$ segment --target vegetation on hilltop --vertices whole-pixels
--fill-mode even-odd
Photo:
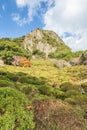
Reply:
[[[27,35],[26,35],[23,43],[25,48],[26,49],[31,51],[32,53],[37,50],[41,51],[39,52],[44,52],[47,57],[48,57],[49,54],[56,51],[60,52],[61,51],[71,51],[69,47],[66,45],[65,44],[63,41],[55,32],[47,30],[37,29],[33,31],[29,34]],[[38,51],[37,51],[37,55],[38,55]]]
[[[84,53],[87,51],[81,51],[73,52],[69,51],[65,50],[67,51],[59,51],[61,52],[57,51],[53,53],[51,53],[49,54],[49,58],[63,59],[68,61],[73,58],[78,57],[79,57]]]
[[[20,45],[21,46],[23,46],[23,43],[25,36],[20,37],[11,39],[12,41]]]
[[[33,56],[33,55],[37,58],[44,58],[46,57],[46,53],[49,58],[53,58],[66,60],[68,61],[73,58],[81,56],[86,51],[82,51],[72,52],[70,48],[67,46],[65,44],[59,36],[58,38],[58,35],[52,31],[38,29],[34,31],[29,34],[29,35],[11,39],[9,38],[4,38],[0,39],[0,57],[5,60],[7,64],[11,64],[12,59],[13,55],[23,56],[29,58]],[[24,47],[26,43],[26,50],[25,51]],[[31,48],[30,50],[30,52],[27,48]],[[48,45],[51,45],[49,48]],[[53,52],[52,49],[52,48],[54,48]],[[43,46],[42,44],[43,42]],[[41,43],[41,47],[40,45]],[[46,45],[47,43],[47,47]]]

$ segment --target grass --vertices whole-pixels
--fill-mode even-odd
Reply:
[[[53,63],[48,59],[49,60],[43,60],[39,59],[41,60],[32,60],[32,66],[30,67],[22,67],[5,65],[4,67],[0,67],[0,91],[2,88],[2,95],[4,94],[4,90],[12,94],[13,90],[17,92],[17,96],[22,94],[24,95],[26,100],[31,101],[32,110],[33,114],[31,116],[30,120],[32,123],[31,127],[33,128],[34,126],[34,122],[36,123],[35,128],[35,130],[42,130],[40,129],[46,130],[46,127],[44,126],[45,122],[47,126],[47,130],[61,130],[70,129],[71,121],[68,121],[71,115],[73,117],[72,120],[75,124],[72,129],[73,129],[80,130],[81,126],[81,130],[85,130],[84,126],[87,127],[87,125],[84,125],[85,121],[87,124],[87,120],[83,119],[86,113],[87,107],[87,94],[86,96],[87,90],[87,85],[82,84],[82,80],[86,80],[87,76],[87,70],[86,66],[81,65],[79,66],[67,67],[59,69],[55,67]],[[41,119],[42,127],[38,126],[40,125],[38,119],[39,118],[43,118],[44,114],[39,111],[38,112],[36,116],[35,112],[37,111],[37,104],[40,106],[41,103],[41,110],[42,108],[43,104],[46,109],[45,114],[47,114],[50,118],[46,120]],[[5,122],[9,119],[9,113],[7,117],[5,115],[5,121],[3,120],[6,124],[5,127],[7,126],[9,122]],[[22,110],[26,113],[25,109],[22,105],[20,109]],[[14,103],[15,98],[13,101],[14,93],[10,98]],[[57,108],[53,109],[54,108],[52,104],[54,104],[55,101],[55,105],[57,105]],[[14,122],[12,128],[8,127],[10,129],[9,130],[15,127]],[[20,99],[18,97],[18,103],[21,98],[22,101],[21,96],[20,95]],[[23,127],[24,126],[19,125],[19,129]],[[84,89],[85,93],[83,95],[82,92]],[[57,104],[60,104],[60,108],[59,109]],[[64,110],[60,109],[63,105]],[[2,100],[6,103],[4,98],[4,96]],[[52,108],[53,115],[52,116],[51,109]],[[74,121],[74,117],[76,118],[75,123]],[[10,109],[6,110],[7,113]],[[59,124],[55,121],[58,120]],[[58,116],[56,117],[55,112]],[[3,107],[3,103],[2,101],[2,105]],[[47,106],[49,106],[48,108],[47,110]],[[14,114],[12,118],[15,116]],[[11,107],[13,108],[12,104]],[[2,110],[1,107],[0,110]],[[43,114],[43,116],[40,115]],[[33,116],[34,120],[32,118]],[[70,111],[72,110],[73,112]],[[17,123],[16,126],[17,128]]]
[[[47,79],[50,84],[51,82],[51,85],[54,81],[55,82],[59,84],[65,81],[69,81],[72,82],[77,83],[84,79],[86,79],[86,71],[85,73],[86,67],[84,66],[75,66],[67,68],[67,67],[60,69],[59,69],[55,67],[54,68],[54,64],[48,60],[34,60],[36,61],[32,61],[32,65],[29,69],[29,67],[20,67],[10,66],[6,65],[6,66],[0,68],[0,70],[3,70],[8,71],[13,73],[22,72],[29,74],[32,76],[34,76],[38,78],[42,77]]]

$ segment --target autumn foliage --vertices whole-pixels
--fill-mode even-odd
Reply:
[[[21,57],[19,60],[19,64],[20,66],[31,67],[31,62],[25,57]]]

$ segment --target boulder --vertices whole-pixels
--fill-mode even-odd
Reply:
[[[82,55],[80,58],[80,64],[87,65],[87,52],[83,54]]]
[[[26,57],[18,56],[13,56],[13,58],[12,65],[19,66],[31,67],[31,63]]]
[[[4,66],[4,61],[0,59],[0,66]]]
[[[70,64],[70,63],[64,60],[58,60],[55,62],[55,66],[59,68],[68,67],[72,66]]]
[[[68,62],[73,66],[81,64],[80,63],[80,57],[75,57],[77,58],[73,58]]]
[[[21,57],[22,56],[13,56],[13,58],[12,65],[19,66],[19,61]]]

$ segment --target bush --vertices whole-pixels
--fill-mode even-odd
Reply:
[[[12,63],[14,53],[11,51],[3,51],[1,54],[1,58],[3,59],[5,63],[11,65],[11,61]]]
[[[78,57],[82,55],[85,51],[83,51],[71,52],[70,50],[67,50],[59,52],[57,51],[53,53],[50,53],[49,56],[50,58],[63,59],[68,61],[72,58]]]
[[[8,80],[4,79],[0,79],[0,87],[13,87],[14,85],[14,83]]]
[[[37,49],[33,51],[33,55],[37,55],[44,58],[45,57],[45,53]]]
[[[65,94],[66,99],[67,98],[80,95],[82,93],[77,92],[79,91],[73,90],[68,90]]]
[[[41,94],[49,96],[53,95],[53,88],[50,86],[48,86],[44,85],[40,87],[39,90]]]
[[[75,90],[79,92],[81,92],[81,86],[76,84],[72,84],[71,82],[65,82],[61,84],[60,87],[61,91],[64,91],[65,92],[69,90]]]
[[[18,88],[17,89],[21,91],[28,96],[29,99],[33,100],[35,96],[36,97],[39,93],[38,88],[32,85],[21,85],[16,87]]]
[[[66,98],[65,101],[72,105],[74,105],[78,106],[82,109],[86,111],[87,109],[87,96],[83,95],[75,95],[77,96],[73,96],[69,98]]]
[[[50,99],[43,99],[39,100],[35,100],[34,103],[34,108],[35,116],[34,114],[35,126],[35,130],[75,130],[73,129],[81,130],[85,130],[84,126],[85,128],[85,126],[83,118],[78,114],[76,112],[73,108],[66,103],[66,104],[63,103],[56,100]],[[72,125],[73,124],[75,125]]]
[[[65,98],[65,93],[63,91],[56,89],[54,89],[53,93],[54,97],[64,100]]]
[[[4,60],[6,64],[11,64],[11,63],[13,59],[13,57],[14,55],[23,56],[30,59],[31,57],[31,53],[30,52],[26,50],[18,44],[10,40],[2,39],[4,40],[0,40],[0,57]]]
[[[14,89],[10,88],[0,88],[0,98],[2,102],[0,102],[0,130],[7,130],[5,129],[12,130],[32,130],[34,127],[33,119],[33,115],[32,111],[28,109],[30,105],[30,104],[25,96],[25,95],[18,91]]]
[[[60,85],[60,89],[65,92],[71,88],[72,86],[73,85],[69,82],[65,82]]]

